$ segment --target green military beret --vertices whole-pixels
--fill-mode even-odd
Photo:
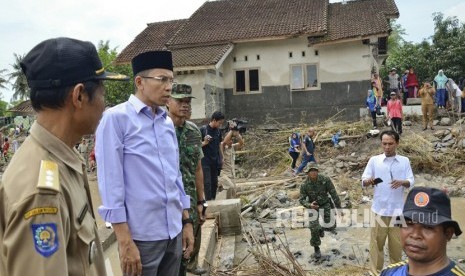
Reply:
[[[313,169],[318,171],[319,170],[318,167],[317,163],[316,163],[312,161],[313,162],[310,162],[306,165],[305,170],[305,172],[309,172],[312,168]]]
[[[189,98],[194,98],[196,97],[192,96],[192,90],[191,86],[184,84],[173,84],[172,89],[171,97],[176,99]]]

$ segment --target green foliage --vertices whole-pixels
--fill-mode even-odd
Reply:
[[[9,82],[5,74],[7,71],[7,69],[4,69],[0,70],[0,89],[7,89],[6,85],[10,83]],[[0,98],[2,98],[2,94],[0,90]]]
[[[2,74],[7,70],[0,70],[0,88],[5,88],[4,84],[6,84],[12,81],[12,86],[14,93],[11,102],[27,100],[29,97],[30,90],[28,86],[26,77],[21,69],[20,63],[24,56],[22,55],[14,54],[15,58],[15,62],[11,65],[13,69],[11,73],[8,74],[8,80],[2,77]],[[112,106],[120,103],[126,101],[133,90],[133,82],[104,81],[106,92],[106,101],[107,105]],[[114,65],[114,61],[118,53],[117,53],[116,48],[111,49],[108,41],[104,42],[100,40],[98,47],[98,53],[105,69],[112,72],[132,76],[132,70],[130,65]]]
[[[113,106],[123,102],[127,100],[132,93],[134,89],[133,81],[132,80],[128,82],[112,81],[104,81],[106,92],[105,98],[107,106]],[[112,72],[132,76],[132,71],[131,66],[127,64],[121,65],[115,65],[114,61],[116,58],[118,53],[116,48],[111,49],[108,41],[104,42],[100,40],[98,47],[98,53],[103,65],[106,70]]]
[[[4,101],[1,101],[0,99],[0,117],[6,116],[5,115],[6,111],[8,108],[8,103]]]
[[[402,36],[406,34],[406,32],[404,28],[399,24],[398,25],[394,19],[390,24],[391,24],[391,32],[389,37],[388,40],[389,49],[393,50],[397,50],[404,45],[405,41]]]
[[[8,88],[5,86],[9,83],[6,76],[5,75],[6,71],[7,73],[7,69],[4,69],[0,70],[0,89],[4,89]]]
[[[461,23],[456,17],[449,17],[445,18],[441,13],[434,13],[433,18],[435,25],[435,32],[431,39],[425,39],[420,43],[416,43],[406,42],[402,37],[405,33],[400,25],[393,24],[393,31],[389,40],[389,56],[381,71],[384,75],[391,68],[395,66],[398,70],[399,75],[411,66],[413,66],[420,82],[425,81],[432,81],[437,74],[438,70],[443,69],[446,75],[452,79],[457,80],[461,77],[465,77],[465,25]]]
[[[14,101],[19,99],[20,100],[27,100],[29,97],[30,91],[25,74],[22,71],[20,64],[25,55],[19,55],[15,53],[14,52],[15,62],[10,66],[14,69],[13,70],[12,72],[8,74],[10,83],[13,79],[12,88],[14,92],[12,99]]]

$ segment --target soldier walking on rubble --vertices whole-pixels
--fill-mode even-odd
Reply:
[[[312,215],[310,218],[309,226],[311,233],[310,245],[315,249],[314,258],[317,259],[321,259],[321,252],[319,247],[321,244],[321,237],[324,237],[324,231],[329,231],[334,234],[337,234],[335,221],[331,227],[323,228],[319,222],[319,213],[322,208],[324,213],[323,218],[326,225],[331,222],[331,208],[333,207],[331,203],[331,198],[334,202],[336,208],[341,208],[341,201],[330,178],[319,174],[318,165],[314,162],[309,162],[305,170],[308,176],[305,181],[301,186],[300,191],[300,202],[303,206],[317,211],[316,215]],[[328,192],[331,197],[329,197]]]

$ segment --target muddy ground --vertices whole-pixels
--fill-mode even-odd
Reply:
[[[249,177],[237,179],[237,187],[244,205],[262,195],[266,198],[266,201],[244,215],[244,236],[252,236],[257,242],[252,244],[245,238],[237,238],[235,264],[240,267],[239,271],[250,270],[257,266],[256,259],[250,254],[251,246],[267,255],[273,256],[282,263],[288,262],[282,255],[280,248],[288,246],[296,260],[309,275],[367,275],[368,259],[368,252],[370,236],[368,221],[372,191],[360,188],[360,178],[367,161],[371,155],[382,153],[379,137],[364,138],[360,139],[348,140],[343,148],[331,148],[331,145],[320,144],[321,152],[317,155],[321,174],[331,177],[346,208],[344,217],[339,216],[337,235],[326,233],[322,241],[321,249],[324,257],[320,262],[312,258],[313,249],[309,245],[310,233],[298,201],[300,184],[304,181],[305,175],[293,177],[289,168],[285,168],[278,172],[273,168],[266,169],[262,167],[242,172]],[[423,156],[418,156],[413,149],[415,145],[404,145],[402,152],[414,161],[415,186],[429,186],[446,190],[452,198],[453,216],[465,229],[465,216],[460,214],[465,207],[465,175],[460,172],[465,166],[461,159],[452,161],[460,170],[451,169],[442,161],[433,164],[444,168],[430,169],[429,161],[419,162],[423,159],[444,160],[444,155],[463,154],[464,149],[457,145],[463,138],[464,127],[460,124],[448,126],[435,126],[435,130],[423,130],[420,122],[414,122],[409,126],[404,126],[404,132],[401,138],[401,143],[425,143],[419,148],[429,148]],[[448,254],[453,260],[464,262],[465,237],[461,236],[453,238],[448,247]],[[457,142],[449,148],[441,150],[437,145],[445,136],[452,132]],[[276,186],[271,184],[269,189],[263,188],[267,185],[252,187],[258,192],[250,192],[241,186],[248,186],[255,181],[258,183],[266,181],[280,183]],[[387,254],[385,260],[387,266],[389,258]],[[389,128],[384,126],[381,131]],[[281,210],[286,210],[284,216]],[[408,152],[413,152],[410,157]]]

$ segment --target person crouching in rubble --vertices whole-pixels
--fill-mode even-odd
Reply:
[[[319,211],[317,212],[311,212],[309,226],[311,233],[310,245],[314,248],[314,259],[321,259],[321,252],[319,247],[321,244],[321,237],[324,237],[324,231],[328,231],[334,234],[337,234],[336,229],[336,224],[334,218],[333,221],[332,226],[323,228],[319,222],[319,218],[320,210],[323,209],[323,218],[326,226],[331,222],[331,209],[335,207],[337,208],[341,208],[341,201],[330,178],[319,174],[318,165],[314,162],[309,162],[305,170],[307,177],[305,181],[301,186],[300,191],[300,202],[304,207]],[[334,205],[332,205],[332,201],[334,201]],[[329,192],[330,198],[328,195]]]

